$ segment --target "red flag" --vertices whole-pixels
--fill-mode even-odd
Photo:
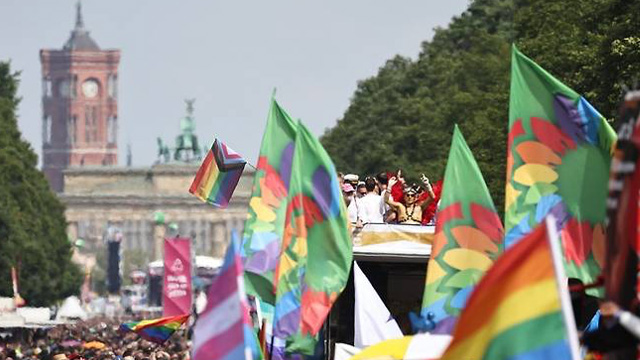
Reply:
[[[640,125],[637,120],[640,115],[640,97],[632,94],[626,96],[620,112],[622,116],[618,139],[611,166],[609,185],[609,196],[607,200],[607,218],[608,222],[605,265],[603,271],[607,299],[615,302],[625,309],[630,309],[638,294],[640,284],[637,280],[638,272],[638,255],[640,251],[638,226],[640,213],[638,209],[640,182],[640,172],[638,168],[640,161],[638,154],[640,147]]]

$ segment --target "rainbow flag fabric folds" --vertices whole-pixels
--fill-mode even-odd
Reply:
[[[231,243],[228,248],[222,268],[209,288],[206,307],[200,315],[194,329],[192,351],[193,360],[243,359],[248,360],[262,359],[262,355],[251,323],[246,294],[244,288],[243,269],[241,259],[239,255],[239,243],[237,234],[233,231]]]
[[[543,222],[532,232],[498,258],[476,287],[460,317],[454,332],[452,341],[441,360],[480,359],[494,360],[511,359],[572,359],[577,353],[577,333],[571,347],[567,329],[575,328],[575,324],[565,324],[562,303],[557,281],[550,243],[547,239],[547,226]],[[570,302],[566,293],[569,309],[564,311],[570,312]],[[573,315],[569,314],[571,321]],[[559,273],[564,280],[563,274]]]
[[[280,251],[284,227],[287,199],[289,188],[295,144],[296,126],[291,117],[279,105],[276,101],[272,99],[266,126],[262,141],[259,158],[253,184],[253,190],[249,204],[248,218],[245,223],[241,253],[244,265],[246,290],[248,294],[258,297],[261,301],[273,305],[275,300],[273,278]]]
[[[453,330],[456,321],[474,287],[503,249],[502,242],[504,233],[502,225],[485,182],[478,166],[462,134],[456,125],[454,130],[444,178],[444,183],[430,260],[427,269],[426,282],[421,313],[422,320],[426,322],[422,328],[434,334],[450,334]]]
[[[120,329],[122,331],[129,331],[137,333],[143,338],[150,341],[161,344],[165,342],[177,329],[189,319],[189,313],[184,315],[172,316],[149,320],[144,320],[136,322],[129,322],[121,324]]]
[[[219,208],[226,208],[242,174],[246,162],[241,156],[217,139],[215,139],[214,143],[207,154],[192,183],[189,192],[201,200]]]
[[[610,125],[585,99],[517,50],[514,45],[512,53],[507,169],[507,182],[505,196],[505,244],[507,248],[516,243],[528,233],[549,214],[554,214],[561,235],[564,260],[567,276],[579,278],[586,283],[594,282],[603,264],[604,254],[604,225],[609,167],[616,136]]]
[[[275,275],[276,297],[274,320],[274,336],[286,340],[286,352],[313,355],[318,334],[333,304],[346,285],[349,275],[352,262],[352,246],[345,206],[341,193],[335,168],[324,148],[303,124],[299,123],[296,138],[295,150],[281,255]]]

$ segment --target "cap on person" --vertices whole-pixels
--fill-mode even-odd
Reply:
[[[344,183],[343,185],[342,183],[342,191],[345,193],[350,193],[355,191],[355,190],[352,185],[348,183]]]
[[[351,183],[353,185],[357,184],[359,179],[359,176],[355,174],[348,174],[344,176],[344,181],[347,182]]]

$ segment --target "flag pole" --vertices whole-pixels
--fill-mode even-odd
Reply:
[[[266,339],[267,319],[265,318],[262,319],[261,328],[259,334],[259,343],[261,350],[263,354],[268,356],[266,344]]]
[[[546,217],[547,236],[551,251],[557,288],[559,295],[561,307],[568,339],[572,360],[580,360],[578,335],[568,290],[567,278],[565,274],[560,247],[560,238],[557,230],[555,217],[551,214]]]
[[[272,331],[271,340],[269,352],[268,356],[268,360],[272,360],[273,359],[274,341],[275,337],[273,329]]]

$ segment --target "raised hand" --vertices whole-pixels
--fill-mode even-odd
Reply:
[[[435,199],[435,193],[433,192],[433,188],[428,178],[423,174],[421,174],[421,179],[422,181],[425,185],[430,196]]]
[[[429,181],[428,177],[427,177],[423,174],[421,174],[421,181],[426,185],[430,185],[430,181]]]
[[[391,177],[393,178],[389,179],[388,183],[388,187],[389,189],[393,188],[394,185],[398,182],[398,178],[396,177]]]

